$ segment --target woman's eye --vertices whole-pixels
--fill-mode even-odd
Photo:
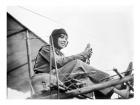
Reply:
[[[64,38],[63,34],[62,36],[59,37]]]
[[[66,41],[67,39],[66,35],[61,35],[60,38],[64,39],[64,37]]]

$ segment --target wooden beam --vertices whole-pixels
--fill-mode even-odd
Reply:
[[[32,46],[30,46],[29,33],[27,29],[26,37],[26,41],[27,55],[28,63],[29,75],[30,79],[32,77],[34,73],[33,72],[32,64],[31,51],[30,47]]]
[[[68,91],[65,93],[60,93],[59,96],[60,99],[66,99],[75,97],[79,95],[88,93],[92,92],[96,90],[100,90],[108,87],[114,86],[120,84],[121,84],[130,80],[133,79],[133,76],[131,75],[124,77],[121,79],[116,79],[108,81],[93,85],[94,86],[90,86],[77,89],[69,91]],[[30,99],[50,99],[50,97],[48,94],[47,96],[43,95],[35,95],[29,98]],[[53,99],[57,99],[57,94],[52,94],[51,98]]]
[[[26,37],[26,41],[27,53],[28,64],[29,78],[30,79],[29,82],[31,89],[31,95],[35,94],[34,93],[34,92],[31,82],[31,77],[34,75],[32,65],[31,51],[30,47],[32,46],[30,46],[29,33],[27,29]]]
[[[8,71],[7,74],[9,74],[14,71],[28,64],[28,60],[27,62],[20,65]],[[35,60],[35,59],[36,58],[32,59],[32,62],[36,61]]]
[[[120,78],[123,78],[123,76],[119,73],[117,69],[113,69]],[[130,90],[134,91],[133,87],[128,83],[130,82],[126,82],[126,84],[130,89]]]
[[[109,87],[117,85],[128,81],[134,78],[133,77],[131,74],[131,76],[127,76],[121,79],[116,79],[105,82],[100,83],[92,86],[90,86],[83,88],[70,91],[69,91],[65,94],[69,94],[71,96],[72,95],[73,96],[77,95],[84,94],[95,91],[95,90],[99,90]]]
[[[22,30],[15,32],[11,34],[8,34],[7,37],[8,38],[17,34],[23,32],[27,30],[28,29],[22,29]]]

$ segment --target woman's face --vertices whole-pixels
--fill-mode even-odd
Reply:
[[[67,35],[63,34],[61,34],[59,38],[58,36],[58,46],[62,49],[66,47],[68,43],[67,39],[68,39]]]

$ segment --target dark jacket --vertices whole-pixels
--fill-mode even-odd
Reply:
[[[50,60],[52,60],[52,66],[51,68],[54,69],[55,67],[54,57],[52,52],[52,48],[50,47],[51,46],[47,44],[47,45],[42,46],[38,53],[37,57],[36,58],[34,69],[34,72],[37,73],[48,73],[50,72]],[[57,64],[58,69],[65,65],[67,63],[73,60],[77,59],[84,60],[85,58],[83,53],[77,54],[78,55],[73,55],[68,57],[64,57],[64,55],[60,50],[56,49],[55,50],[55,56]],[[50,53],[50,48],[51,48],[51,52]],[[50,59],[50,55],[51,53],[51,57]]]

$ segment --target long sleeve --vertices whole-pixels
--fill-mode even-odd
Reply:
[[[52,66],[55,67],[54,58],[55,57],[52,57],[53,54],[51,54],[51,59],[50,58],[50,45],[46,45],[42,47],[39,51],[39,53],[43,58],[44,59],[48,62],[50,63],[50,59],[52,62]]]
[[[69,62],[73,60],[79,59],[80,60],[84,60],[85,58],[84,57],[84,53],[82,53],[70,56],[66,57],[64,57],[64,55],[59,51],[55,51],[55,60],[53,54],[51,54],[52,66],[55,67],[55,62],[54,61],[56,60],[58,68],[61,67]],[[41,56],[49,62],[50,62],[50,46],[48,45],[44,46],[40,49],[40,52]]]
[[[73,60],[79,59],[80,60],[84,60],[85,59],[83,55],[83,53],[79,53],[81,54],[71,55],[73,56],[64,57],[57,59],[57,63],[61,66],[62,66]]]

